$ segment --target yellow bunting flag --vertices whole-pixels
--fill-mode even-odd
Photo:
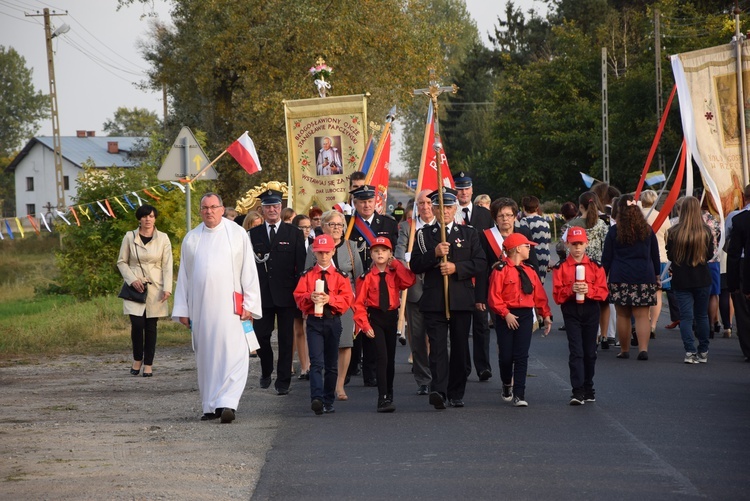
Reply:
[[[82,215],[84,215],[90,222],[91,218],[89,215],[90,210],[89,208],[85,208],[81,205],[79,205],[78,208]]]
[[[25,239],[25,235],[21,222],[18,217],[15,217],[15,220],[18,231],[21,233],[21,237]]]
[[[125,213],[127,213],[129,212],[124,205],[119,199],[120,198],[114,197],[114,199],[121,207]]]

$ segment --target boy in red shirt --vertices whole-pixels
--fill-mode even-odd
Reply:
[[[501,379],[503,383],[502,399],[507,402],[513,401],[515,407],[526,407],[525,390],[529,349],[532,335],[534,310],[536,308],[543,318],[545,336],[549,333],[551,326],[551,313],[543,286],[534,268],[523,262],[529,258],[530,247],[537,244],[530,241],[521,233],[514,232],[504,239],[503,244],[507,256],[493,266],[489,282],[488,305],[498,316],[495,324],[498,340]]]
[[[358,278],[356,286],[356,298],[353,308],[356,327],[374,340],[377,352],[377,376],[379,396],[378,397],[377,412],[394,412],[393,397],[393,384],[395,368],[395,352],[397,337],[398,312],[400,304],[400,291],[408,288],[416,282],[416,275],[393,257],[390,239],[378,236],[372,243],[370,251],[372,262],[370,270]]]
[[[310,370],[309,375],[311,399],[311,408],[316,415],[334,412],[333,403],[337,377],[339,340],[342,332],[340,315],[351,306],[353,299],[351,285],[347,274],[335,268],[332,263],[332,257],[335,250],[335,242],[330,235],[324,234],[316,237],[312,245],[317,263],[302,274],[293,295],[296,303],[306,318],[306,333],[310,359]],[[316,292],[316,280],[324,280],[323,292]],[[319,312],[315,312],[317,304]]]
[[[588,241],[585,229],[578,227],[571,227],[568,231],[566,245],[569,252],[569,256],[553,267],[553,297],[556,303],[561,305],[569,346],[569,365],[572,390],[570,405],[582,405],[586,402],[595,402],[593,383],[597,353],[597,344],[596,340],[599,326],[600,303],[608,297],[608,290],[605,271],[598,262],[590,260],[586,253]],[[576,270],[578,265],[582,268],[577,281]]]

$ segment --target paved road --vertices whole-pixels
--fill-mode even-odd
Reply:
[[[750,482],[748,473],[750,434],[750,364],[743,361],[736,338],[712,340],[708,364],[688,365],[682,362],[683,352],[678,332],[658,329],[648,362],[616,359],[617,348],[599,352],[595,382],[598,401],[579,407],[568,406],[567,340],[559,329],[559,309],[549,338],[534,335],[526,394],[529,408],[515,408],[501,400],[497,364],[491,381],[481,384],[473,374],[466,391],[466,408],[435,411],[424,396],[416,396],[406,348],[398,346],[395,389],[395,414],[376,414],[376,389],[363,387],[361,378],[354,378],[347,388],[350,400],[336,403],[334,415],[315,416],[309,409],[308,384],[295,381],[290,395],[279,399],[272,412],[278,412],[280,427],[252,499],[598,499],[749,499]],[[668,323],[663,313],[660,325]]]

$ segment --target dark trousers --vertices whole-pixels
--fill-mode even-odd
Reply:
[[[680,313],[677,300],[673,291],[670,286],[670,289],[666,290],[667,300],[669,309],[669,313],[671,322],[675,322],[680,320]]]
[[[145,312],[142,316],[130,315],[131,327],[131,336],[133,351],[133,359],[136,361],[143,361],[143,365],[152,366],[155,353],[155,349],[157,337],[157,325],[158,317],[151,318],[147,318]]]
[[[311,401],[317,399],[322,400],[325,405],[332,405],[334,401],[334,395],[338,374],[338,347],[342,329],[340,317],[326,318],[309,315],[306,322],[306,332],[310,361],[310,369],[309,376]]]
[[[727,288],[722,288],[721,293],[719,297],[719,310],[722,324],[724,329],[731,329],[732,321],[731,323],[730,307],[731,295]]]
[[[735,317],[737,328],[737,335],[743,355],[747,358],[750,358],[750,305],[744,294],[740,291],[731,294],[734,307]]]
[[[406,301],[405,316],[410,335],[410,344],[413,363],[412,368],[415,380],[418,385],[429,385],[431,381],[431,375],[429,363],[427,337],[425,329],[423,313],[419,310],[418,303]]]
[[[355,375],[357,366],[361,364],[362,377],[364,381],[374,381],[377,375],[376,360],[377,357],[375,345],[365,336],[360,333],[354,340],[349,368],[348,369],[348,375],[352,376]]]
[[[368,308],[368,312],[369,320],[375,334],[375,337],[371,339],[376,348],[376,356],[378,387],[379,396],[393,395],[393,384],[395,369],[395,357],[397,337],[398,310],[391,310],[384,312],[378,308]],[[365,334],[361,333],[360,336]]]
[[[515,330],[509,329],[505,320],[499,314],[496,318],[495,326],[497,337],[501,381],[505,385],[510,385],[513,381],[513,394],[521,399],[525,399],[525,387],[528,364],[528,356],[533,326],[533,316],[531,308],[516,308],[509,311],[518,317],[519,328]]]
[[[293,355],[293,324],[296,307],[263,307],[262,312],[262,318],[254,321],[254,326],[260,347],[258,354],[261,364],[262,377],[269,377],[273,371],[273,350],[271,346],[271,338],[274,325],[276,321],[278,344],[277,377],[275,385],[276,390],[288,390],[290,385]]]
[[[449,399],[463,399],[467,379],[466,370],[466,358],[468,350],[468,335],[471,324],[472,311],[450,311],[450,320],[446,319],[445,312],[423,312],[425,327],[430,343],[430,349],[429,358],[432,377],[431,390],[438,392]],[[450,335],[450,355],[448,348],[448,339]]]
[[[600,310],[600,302],[587,300],[582,304],[578,304],[573,300],[561,305],[569,348],[569,362],[570,380],[573,392],[576,395],[593,389],[593,381],[597,356],[597,344],[596,340],[599,326]]]
[[[488,312],[476,310],[472,314],[472,338],[474,367],[477,375],[486,370],[491,371],[490,354],[490,334],[488,318]],[[467,377],[471,372],[471,357],[467,352]]]

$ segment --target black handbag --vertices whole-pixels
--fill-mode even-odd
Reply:
[[[148,282],[143,282],[144,288],[143,292],[139,292],[132,286],[124,282],[122,287],[118,295],[119,298],[139,303],[146,303],[148,288],[147,289]],[[135,246],[137,259],[143,275],[145,278],[145,273],[140,262],[138,254],[137,246]],[[135,230],[134,232],[134,240],[135,238]]]

